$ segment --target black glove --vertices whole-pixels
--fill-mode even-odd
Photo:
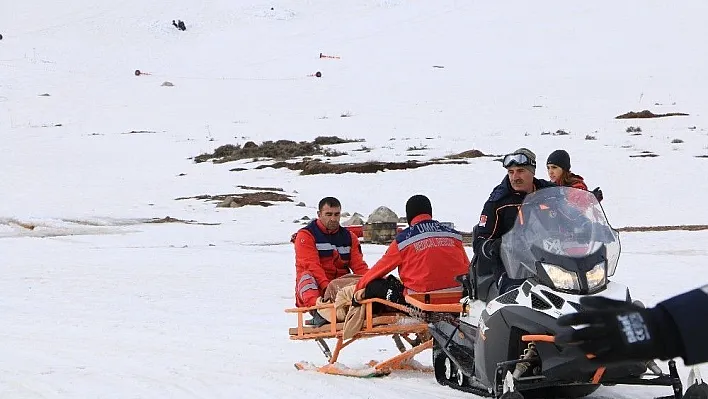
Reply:
[[[499,258],[501,249],[502,239],[488,239],[483,243],[482,247],[482,251],[483,255],[489,259],[495,259]]]
[[[592,193],[596,198],[599,203],[600,202],[604,199],[602,190],[598,187],[596,187],[593,191],[592,189]]]
[[[356,295],[353,295],[352,297],[351,306],[356,307],[362,306],[356,299]]]
[[[562,316],[558,320],[558,324],[562,326],[589,325],[576,330],[572,329],[557,335],[555,341],[557,345],[579,346],[585,353],[596,355],[594,362],[609,363],[630,360],[640,360],[667,359],[679,356],[681,349],[680,337],[672,317],[661,307],[646,309],[625,301],[617,301],[602,297],[583,297],[580,303],[586,308],[579,313]]]

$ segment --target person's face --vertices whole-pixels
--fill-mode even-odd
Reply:
[[[527,169],[522,167],[516,166],[512,166],[507,168],[508,177],[514,190],[528,193],[532,192],[533,188],[533,179],[534,175]]]
[[[562,168],[556,165],[552,164],[548,164],[547,166],[547,170],[549,178],[552,182],[556,182],[557,183],[560,179],[563,172]]]
[[[317,215],[322,224],[330,231],[334,231],[338,229],[340,225],[341,211],[341,207],[331,207],[326,203],[317,213]]]

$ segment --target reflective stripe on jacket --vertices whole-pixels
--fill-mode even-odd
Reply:
[[[297,232],[293,240],[295,246],[296,268],[296,306],[314,306],[317,297],[322,296],[330,281],[338,277],[351,273],[362,275],[368,270],[368,265],[364,262],[358,238],[346,229],[341,227],[333,232],[328,232],[319,220],[315,220]]]

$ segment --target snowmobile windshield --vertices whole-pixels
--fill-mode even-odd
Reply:
[[[594,195],[590,192],[569,187],[558,186],[542,189],[527,195],[519,210],[514,227],[502,237],[501,256],[509,278],[520,279],[538,276],[537,268],[548,259],[571,258],[581,259],[596,254],[606,263],[606,277],[613,275],[619,258],[620,244],[618,232],[609,225],[604,212]]]

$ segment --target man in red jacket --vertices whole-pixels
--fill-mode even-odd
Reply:
[[[468,272],[469,260],[462,241],[462,236],[459,232],[432,219],[432,207],[428,197],[421,195],[414,195],[406,202],[406,216],[409,227],[398,234],[383,256],[358,282],[356,290],[365,289],[364,298],[377,297],[404,304],[405,291],[426,292],[461,286],[455,278]],[[390,277],[384,280],[385,276],[397,268],[401,283]]]
[[[367,273],[368,267],[363,258],[359,241],[355,234],[340,226],[341,210],[341,204],[339,200],[333,197],[325,197],[319,202],[317,215],[318,217],[296,233],[292,240],[295,246],[296,268],[296,307],[303,307],[314,306],[318,297],[322,296],[331,280],[353,272],[360,275]]]

